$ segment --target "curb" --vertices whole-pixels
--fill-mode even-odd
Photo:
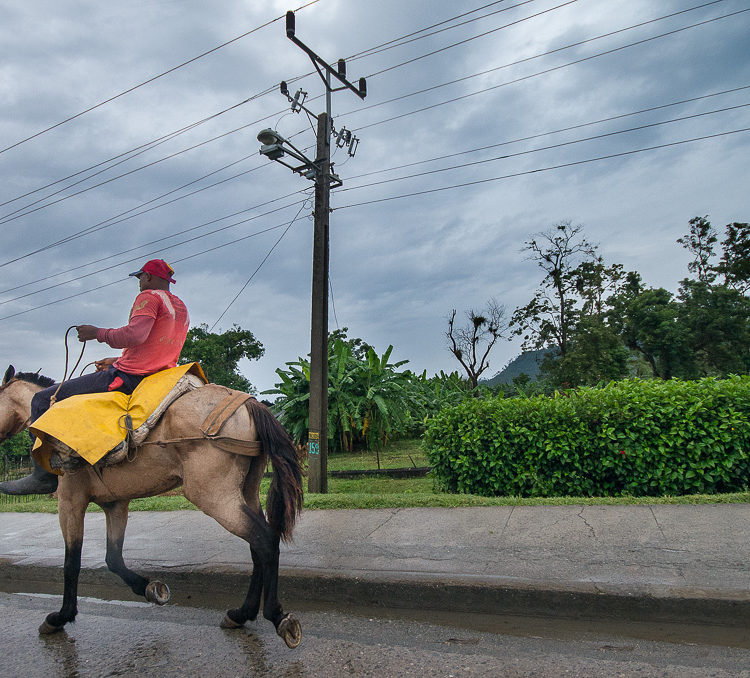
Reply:
[[[535,616],[562,619],[612,620],[642,622],[676,622],[750,629],[750,592],[702,589],[648,588],[636,590],[601,584],[572,582],[568,586],[546,587],[534,583],[497,578],[437,575],[433,577],[406,573],[380,572],[331,572],[281,567],[279,583],[280,595],[287,605],[299,602],[375,608],[396,608],[497,615]],[[138,568],[145,577],[161,579],[174,588],[174,601],[179,603],[210,591],[214,604],[240,599],[249,584],[249,572],[239,572],[233,569],[189,570],[182,568]],[[62,590],[62,568],[39,565],[25,566],[0,561],[0,580],[21,583],[33,582],[44,587]],[[129,591],[117,576],[103,568],[81,570],[80,585],[119,589],[117,595],[127,596]]]

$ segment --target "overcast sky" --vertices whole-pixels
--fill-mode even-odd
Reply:
[[[675,289],[686,272],[687,254],[676,242],[693,216],[708,216],[721,231],[727,222],[750,220],[748,161],[750,129],[750,6],[747,1],[551,0],[321,0],[297,12],[297,36],[329,62],[373,50],[347,62],[350,79],[368,76],[368,96],[363,102],[349,91],[333,93],[334,128],[352,130],[361,141],[353,158],[339,148],[332,160],[345,185],[332,194],[330,328],[346,327],[382,352],[393,343],[393,360],[407,360],[414,371],[453,371],[459,365],[446,349],[446,317],[454,307],[461,313],[494,297],[511,312],[532,297],[541,273],[520,250],[527,239],[565,219],[581,225],[606,260],[639,271],[647,284]],[[259,390],[274,387],[275,369],[309,352],[312,202],[301,203],[312,183],[258,154],[257,132],[271,126],[303,149],[314,145],[312,126],[305,114],[292,113],[277,87],[282,79],[307,92],[311,111],[324,111],[323,82],[312,70],[308,57],[286,38],[282,19],[46,132],[38,133],[279,17],[297,5],[279,1],[133,0],[126,2],[83,0],[1,0],[0,164],[0,361],[60,378],[64,369],[64,330],[75,323],[117,328],[125,323],[138,284],[126,275],[157,255],[176,268],[174,292],[187,303],[193,323],[213,326],[265,257],[265,263],[215,327],[218,332],[237,324],[252,331],[265,347],[265,357],[240,367]],[[519,353],[518,340],[497,346],[488,377]],[[114,353],[96,342],[87,346],[85,362]]]

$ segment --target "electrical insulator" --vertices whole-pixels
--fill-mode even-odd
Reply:
[[[286,16],[286,29],[287,37],[292,39],[295,35],[295,15],[293,11],[287,11]]]
[[[339,59],[337,63],[337,65],[338,75],[343,78],[346,78],[346,64],[344,59]]]
[[[359,92],[362,98],[366,97],[367,92],[366,79],[364,78],[360,78],[359,81]]]

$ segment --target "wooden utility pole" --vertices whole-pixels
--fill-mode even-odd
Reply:
[[[329,257],[330,139],[329,118],[327,112],[318,115],[317,134],[317,153],[315,163],[318,169],[315,186],[311,327],[311,350],[308,447],[308,490],[312,492],[327,493],[328,385],[328,291]]]
[[[365,78],[360,78],[357,87],[346,79],[346,62],[339,58],[335,69],[295,36],[295,12],[289,11],[286,15],[286,36],[308,55],[326,87],[326,111],[316,116],[303,104],[307,94],[300,89],[293,98],[285,81],[280,84],[280,92],[289,99],[294,112],[304,111],[312,118],[317,119],[317,152],[315,161],[310,160],[288,140],[272,129],[264,129],[257,137],[262,144],[261,153],[309,179],[314,177],[315,188],[311,324],[310,383],[308,433],[308,491],[320,493],[327,493],[328,387],[328,315],[330,190],[343,184],[331,171],[330,150],[332,133],[336,135],[337,147],[347,147],[348,156],[353,157],[359,141],[351,132],[341,128],[337,133],[333,130],[331,114],[331,92],[348,89],[364,100],[367,91]],[[289,164],[284,159],[286,155],[302,163],[297,166]],[[332,77],[339,81],[340,86],[332,88]]]

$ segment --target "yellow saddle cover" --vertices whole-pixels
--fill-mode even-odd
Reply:
[[[59,475],[60,471],[49,466],[49,459],[53,449],[49,438],[54,438],[65,444],[92,465],[125,440],[127,432],[124,422],[124,416],[130,414],[133,430],[141,426],[163,401],[181,378],[189,372],[208,383],[199,363],[190,363],[161,371],[144,378],[130,396],[116,391],[72,396],[56,403],[29,427],[31,431],[37,438],[32,453],[35,460],[44,468]]]

